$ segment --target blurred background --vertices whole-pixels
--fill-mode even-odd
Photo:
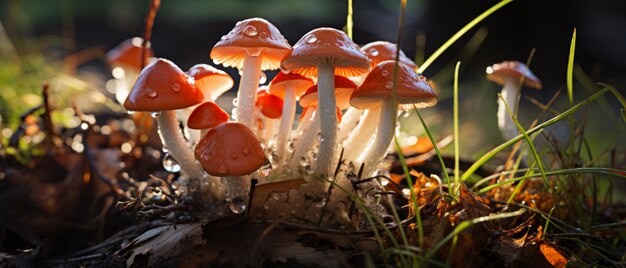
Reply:
[[[600,89],[592,82],[601,82],[613,85],[623,92],[626,86],[626,1],[515,1],[489,17],[461,38],[430,66],[423,74],[436,83],[440,98],[438,107],[424,111],[439,140],[452,132],[451,118],[453,69],[456,62],[461,61],[460,81],[462,154],[467,157],[475,157],[503,142],[495,117],[498,86],[486,80],[484,72],[487,66],[505,60],[526,61],[534,48],[531,70],[545,83],[542,91],[527,89],[522,90],[520,120],[527,127],[541,110],[526,97],[545,103],[557,92],[565,88],[566,74],[570,43],[573,29],[577,28],[576,61],[577,65],[574,92],[575,103]],[[103,57],[104,53],[125,39],[142,34],[149,1],[127,0],[93,1],[59,0],[0,0],[0,22],[5,26],[0,41],[1,52],[0,90],[12,89],[13,93],[1,93],[0,111],[6,125],[15,124],[15,115],[40,101],[35,94],[43,81],[49,81],[51,75],[78,75],[79,81],[67,82],[74,87],[83,87],[97,90],[110,99],[111,95],[106,89],[106,81],[112,77]],[[240,20],[251,17],[262,17],[273,23],[293,45],[307,31],[323,26],[341,29],[346,21],[347,1],[329,0],[306,1],[290,0],[169,1],[163,0],[155,21],[152,43],[156,56],[170,59],[184,70],[198,63],[212,63],[208,56],[212,46]],[[419,64],[462,27],[499,1],[408,0],[402,50]],[[396,41],[400,1],[378,0],[354,0],[354,40],[358,45],[378,40]],[[610,148],[617,148],[623,153],[626,141],[626,129],[619,117],[619,103],[611,96],[607,95],[578,114],[578,118],[588,117],[586,134],[593,143],[594,153],[601,153]],[[403,119],[403,128],[409,132],[408,137],[420,134],[419,122],[413,115]],[[563,112],[569,105],[564,90],[553,107]],[[224,69],[237,81],[239,77],[235,69]],[[267,72],[270,79],[276,72]],[[15,64],[22,66],[14,71]],[[59,97],[59,107],[64,101]],[[229,93],[234,94],[236,86]]]

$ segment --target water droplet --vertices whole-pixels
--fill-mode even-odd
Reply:
[[[237,107],[238,103],[238,98],[233,98],[232,102],[233,106]]]
[[[243,199],[236,197],[231,200],[229,204],[229,208],[232,213],[239,214],[243,213],[246,209],[246,204]]]
[[[263,84],[266,83],[267,79],[267,77],[265,73],[263,72],[261,72],[259,82],[259,84]]]
[[[266,159],[266,161],[262,167],[260,169],[260,174],[263,176],[269,176],[271,171],[272,171],[272,166],[271,162]]]
[[[276,192],[272,192],[270,195],[272,199],[276,200],[280,200],[281,199],[281,195],[280,194]]]
[[[231,157],[232,160],[236,160],[238,157],[236,153],[232,153],[230,157]]]
[[[401,110],[400,115],[400,116],[405,118],[409,117],[410,113],[408,110]]]
[[[257,29],[253,26],[251,25],[249,25],[245,27],[243,31],[244,35],[251,37],[253,37],[257,35],[258,33]]]
[[[305,167],[303,166],[307,165],[308,162],[306,158],[305,157],[301,157],[298,162],[301,167]]]
[[[82,122],[84,123],[81,123],[80,128],[83,130],[87,130],[89,126],[86,122]]]
[[[211,153],[206,153],[202,154],[202,159],[205,161],[209,161],[210,157],[211,157]]]
[[[175,83],[175,85],[174,83],[171,87],[172,91],[177,92],[179,92],[181,90],[181,86],[180,85]]]
[[[328,198],[325,197],[314,205],[316,205],[316,207],[320,208],[326,205],[328,201]]]
[[[384,69],[381,73],[382,76],[384,77],[388,77],[390,75],[389,71],[385,70]]]
[[[134,114],[134,111],[129,111],[131,110],[127,111],[127,114],[131,115]]]
[[[152,89],[148,89],[147,96],[152,97],[150,98],[154,98],[157,97],[157,93],[156,91]]]
[[[391,90],[393,87],[393,82],[389,81],[385,83],[385,87],[386,89]]]
[[[373,48],[369,50],[369,53],[370,55],[375,57],[379,55],[379,51],[377,49]]]
[[[161,112],[160,111],[158,112],[152,112],[150,113],[152,118],[155,118],[156,119],[160,117],[161,116]]]
[[[243,148],[242,150],[242,154],[245,156],[247,156],[250,152],[249,148]]]
[[[225,164],[221,164],[218,169],[217,172],[223,174],[229,173],[228,172],[228,166]]]
[[[243,21],[238,21],[236,24],[236,26],[239,26],[242,22]]]
[[[324,134],[318,133],[316,137],[319,142],[323,142],[325,138],[323,135]]]
[[[169,172],[175,173],[180,171],[181,168],[178,162],[168,153],[163,157],[163,159],[162,164],[165,170],[166,170]]]
[[[306,37],[306,43],[307,43],[311,44],[316,42],[318,41],[317,37],[313,34],[312,34]]]
[[[314,172],[314,171],[311,166],[312,165],[307,165],[305,166],[304,167],[304,171],[308,174],[313,174]]]
[[[228,38],[226,37],[228,36],[224,35],[222,36],[221,36],[220,40],[224,40]]]
[[[287,150],[289,153],[293,153],[295,149],[295,146],[293,141],[289,140],[288,144],[287,145]]]

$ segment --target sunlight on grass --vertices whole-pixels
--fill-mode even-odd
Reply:
[[[567,89],[570,106],[573,104],[573,81],[574,59],[575,54],[576,36],[576,29],[574,29],[571,41],[570,48],[568,64],[567,71]]]

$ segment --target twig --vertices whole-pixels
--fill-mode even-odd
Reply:
[[[146,53],[147,55],[147,46],[151,40],[152,30],[154,24],[154,20],[156,16],[156,14],[160,7],[160,0],[152,0],[151,3],[148,14],[147,14],[145,22],[145,26],[142,45],[141,62],[141,70],[147,65]]]

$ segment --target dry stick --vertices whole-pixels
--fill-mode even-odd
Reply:
[[[31,108],[25,112],[20,116],[20,124],[13,133],[10,138],[8,144],[8,146],[13,147],[17,147],[22,134],[25,134],[25,129],[23,126],[23,124],[28,116],[32,115],[44,106],[41,103],[40,105]]]
[[[140,69],[143,69],[147,64],[146,54],[147,52],[147,46],[151,40],[152,30],[154,24],[154,20],[156,16],[156,14],[160,7],[160,0],[152,0],[150,6],[149,11],[146,17],[145,24],[144,33],[142,43],[141,63]]]
[[[54,126],[51,117],[51,111],[49,93],[49,83],[44,83],[42,87],[43,88],[42,92],[43,98],[44,111],[43,118],[46,131],[46,142],[49,148],[55,148],[55,142],[56,134],[54,130]],[[52,150],[48,151],[51,152]]]

